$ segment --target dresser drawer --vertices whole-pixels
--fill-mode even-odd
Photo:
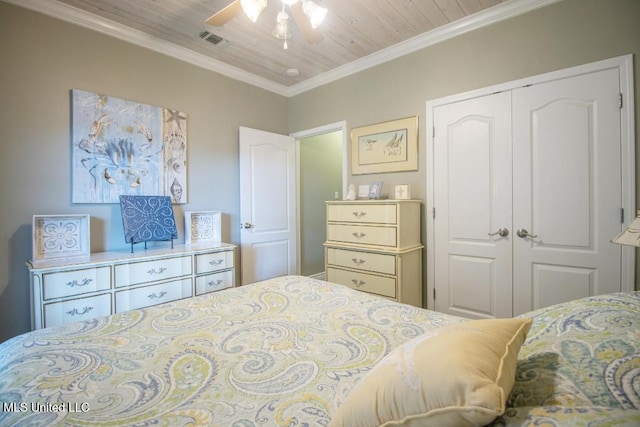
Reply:
[[[121,287],[128,286],[179,277],[192,274],[191,256],[183,256],[179,257],[167,258],[157,260],[115,265],[115,287]]]
[[[222,270],[233,267],[234,263],[234,251],[221,251],[217,252],[204,254],[197,254],[195,257],[195,266],[196,274],[200,274]]]
[[[97,317],[111,315],[111,295],[108,293],[100,295],[89,297],[74,299],[61,302],[46,304],[44,306],[44,327],[56,326],[72,322],[90,319]]]
[[[395,204],[338,204],[340,205],[327,204],[327,220],[331,222],[345,222],[364,223],[387,224],[397,224],[397,210]]]
[[[233,271],[229,270],[225,271],[196,277],[196,295],[201,295],[210,292],[218,291],[224,289],[233,287]]]
[[[142,287],[130,290],[117,291],[115,294],[115,312],[118,313],[126,311],[164,303],[192,296],[192,278],[184,278],[186,279],[172,281],[155,285]]]
[[[327,248],[327,263],[331,265],[372,272],[394,275],[396,274],[396,257],[393,255],[341,249],[333,248]]]
[[[43,274],[43,288],[44,300],[71,296],[110,289],[110,267],[107,266],[103,267],[91,268]]]
[[[396,299],[396,282],[395,278],[383,277],[369,274],[350,271],[329,267],[327,270],[327,281],[341,284],[358,290]]]
[[[332,241],[349,243],[361,245],[370,245],[390,247],[396,247],[397,243],[397,229],[394,227],[372,226],[337,224],[328,224],[327,229],[327,240]]]

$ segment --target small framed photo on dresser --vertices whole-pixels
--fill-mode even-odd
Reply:
[[[368,195],[369,199],[376,199],[380,198],[383,182],[381,181],[374,181],[376,182],[372,182],[369,186],[369,193]]]
[[[398,200],[406,200],[411,199],[410,188],[411,187],[407,184],[398,184],[400,185],[395,185],[395,199]]]
[[[359,185],[358,188],[358,195],[357,195],[359,199],[367,199],[369,196],[369,185],[367,184],[363,185]]]

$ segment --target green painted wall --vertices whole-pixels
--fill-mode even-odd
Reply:
[[[300,264],[302,275],[315,275],[324,271],[324,249],[323,244],[326,239],[326,217],[325,200],[334,200],[335,192],[338,192],[338,197],[342,199],[342,132],[338,131],[302,139],[300,143],[300,183],[301,187],[300,206],[300,251],[301,255]]]

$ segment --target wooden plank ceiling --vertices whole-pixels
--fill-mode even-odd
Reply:
[[[317,4],[328,9],[327,17],[318,30],[322,35],[321,42],[308,45],[295,25],[291,25],[292,37],[288,42],[288,50],[283,50],[283,42],[272,35],[278,12],[283,8],[280,0],[270,0],[256,23],[251,22],[243,13],[221,27],[207,25],[204,21],[233,0],[55,0],[118,23],[228,64],[281,85],[291,86],[429,31],[496,5],[506,0],[315,0]],[[204,30],[227,40],[219,45],[215,45],[199,37]],[[285,72],[289,69],[297,69],[300,75],[290,76]]]

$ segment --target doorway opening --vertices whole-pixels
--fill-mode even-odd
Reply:
[[[347,181],[346,158],[347,142],[346,121],[332,124],[291,134],[296,139],[298,194],[297,201],[298,265],[300,274],[324,280],[325,253],[323,244],[326,239],[326,213],[325,202],[329,200],[342,199],[346,191]]]

